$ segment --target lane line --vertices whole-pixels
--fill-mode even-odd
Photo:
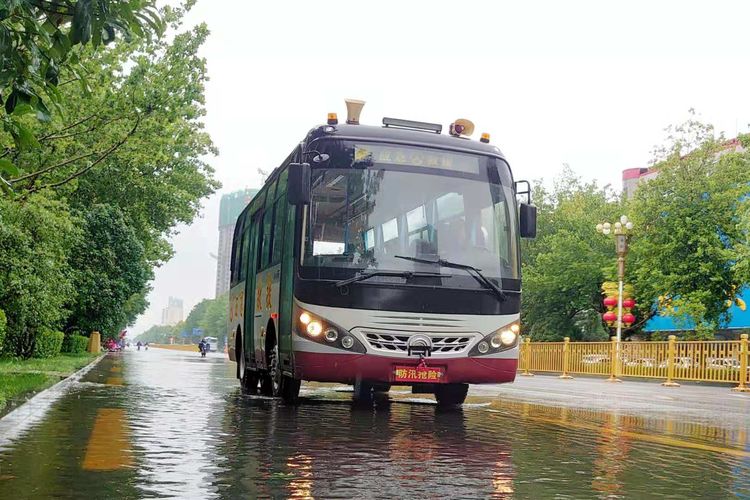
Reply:
[[[521,416],[525,420],[529,420],[556,425],[562,427],[589,430],[602,434],[622,436],[648,442],[677,447],[686,448],[725,454],[746,458],[750,456],[750,452],[738,449],[724,447],[687,441],[672,437],[647,434],[616,429],[608,429],[599,425],[589,424],[578,421],[562,420],[550,418],[531,416]]]
[[[92,431],[87,445],[86,452],[82,465],[83,470],[98,471],[104,471],[117,470],[132,465],[130,430],[127,424],[125,410],[113,408],[103,408],[98,410]]]

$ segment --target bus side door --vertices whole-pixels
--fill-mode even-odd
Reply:
[[[246,357],[250,367],[257,368],[255,361],[256,346],[254,329],[256,309],[256,274],[258,266],[258,258],[260,238],[262,237],[262,211],[259,211],[253,216],[250,227],[250,244],[249,257],[247,260],[247,268],[245,286],[245,307],[243,336],[243,340],[245,348]]]

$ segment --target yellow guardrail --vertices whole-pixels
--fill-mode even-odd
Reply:
[[[520,375],[531,375],[535,372],[560,373],[560,378],[571,378],[575,374],[608,376],[610,381],[619,381],[621,377],[657,378],[664,379],[664,386],[679,386],[678,380],[730,383],[736,384],[735,391],[750,392],[750,360],[748,334],[742,334],[740,340],[730,341],[678,341],[675,336],[670,336],[667,342],[617,342],[614,337],[611,342],[570,342],[568,338],[561,342],[531,342],[528,338],[521,344],[519,360]]]
[[[199,352],[198,346],[194,344],[156,344],[150,343],[149,347],[165,349],[176,350],[188,351],[195,352]]]

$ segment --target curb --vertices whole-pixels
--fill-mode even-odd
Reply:
[[[6,447],[28,428],[43,418],[52,404],[62,397],[69,386],[78,381],[101,361],[107,355],[104,353],[90,363],[59,382],[34,395],[21,405],[0,418],[0,449]]]

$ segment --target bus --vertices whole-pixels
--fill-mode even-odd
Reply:
[[[207,349],[210,353],[212,351],[214,352],[218,351],[218,338],[214,337],[205,337],[204,340],[207,344],[208,345]]]
[[[389,390],[392,385],[411,386],[414,393],[433,393],[439,405],[462,405],[470,384],[513,382],[518,365],[521,282],[519,238],[536,236],[536,208],[531,204],[529,182],[515,181],[507,160],[485,133],[479,142],[468,138],[474,126],[467,120],[456,120],[445,135],[440,124],[385,118],[381,127],[359,124],[362,101],[346,104],[350,111],[345,124],[329,113],[327,123],[313,128],[272,173],[236,221],[231,256],[228,357],[236,363],[236,373],[243,391],[296,401],[302,380],[353,385],[355,401],[370,401],[374,392]]]

